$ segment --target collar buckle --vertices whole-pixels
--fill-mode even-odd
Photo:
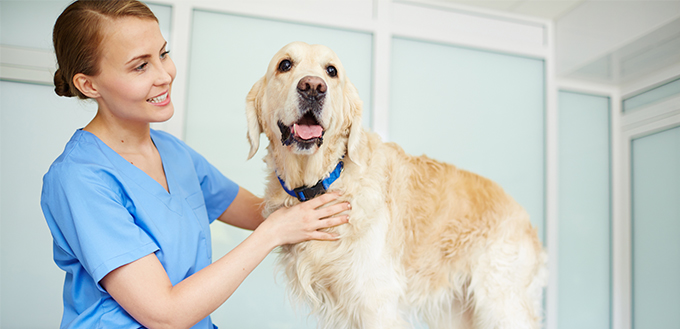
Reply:
[[[304,201],[309,200],[319,195],[326,194],[327,190],[322,181],[318,181],[317,184],[311,187],[300,187],[293,190],[293,192],[300,201]]]

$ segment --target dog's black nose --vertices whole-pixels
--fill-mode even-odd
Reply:
[[[306,76],[300,80],[297,86],[298,92],[303,96],[309,98],[316,98],[322,96],[324,96],[327,89],[327,86],[324,81],[320,77],[312,76]]]

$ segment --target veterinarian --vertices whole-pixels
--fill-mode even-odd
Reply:
[[[251,271],[277,246],[311,240],[337,240],[337,236],[318,230],[346,223],[349,216],[340,213],[349,209],[349,203],[339,203],[320,208],[339,196],[330,193],[293,207],[280,209],[267,218],[261,218],[263,201],[227,178],[190,147],[167,133],[150,129],[150,123],[166,121],[173,115],[172,86],[176,71],[168,52],[156,18],[147,6],[137,1],[76,1],[65,9],[54,24],[53,39],[58,65],[54,78],[56,93],[61,96],[95,100],[99,108],[93,120],[82,129],[78,129],[44,177],[41,205],[54,240],[54,261],[66,273],[63,296],[64,306],[61,328],[132,328],[147,327],[214,328],[209,315],[226,301]],[[255,231],[237,247],[213,263],[209,223],[215,220]]]

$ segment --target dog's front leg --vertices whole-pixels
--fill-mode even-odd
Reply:
[[[399,308],[397,303],[392,303],[390,304],[385,304],[373,310],[366,308],[365,311],[366,313],[360,327],[364,329],[373,328],[382,328],[380,329],[397,328],[404,329],[413,327],[409,323],[405,321],[400,313]]]
[[[403,304],[406,284],[404,270],[396,264],[396,257],[390,257],[384,245],[380,244],[380,239],[373,239],[370,243],[366,241],[359,242],[367,248],[360,250],[352,250],[353,255],[349,258],[352,263],[347,266],[343,266],[336,272],[336,278],[343,278],[334,284],[329,286],[330,295],[334,296],[334,302],[332,307],[327,308],[325,313],[320,322],[325,323],[324,329],[336,329],[340,328],[355,329],[390,329],[411,328],[410,324],[404,320],[400,306]]]
[[[389,280],[382,280],[376,281],[370,280],[366,280],[355,286],[358,290],[353,293],[346,292],[336,301],[338,302],[333,309],[328,309],[321,316],[319,323],[319,328],[328,329],[337,329],[341,328],[350,329],[402,329],[411,328],[411,325],[404,319],[400,310],[399,303],[401,296],[400,289],[394,289],[394,284],[386,284]]]

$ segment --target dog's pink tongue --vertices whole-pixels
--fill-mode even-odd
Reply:
[[[322,136],[323,128],[319,125],[302,125],[294,124],[294,130],[297,135],[304,140],[308,140],[314,138],[318,138]]]

